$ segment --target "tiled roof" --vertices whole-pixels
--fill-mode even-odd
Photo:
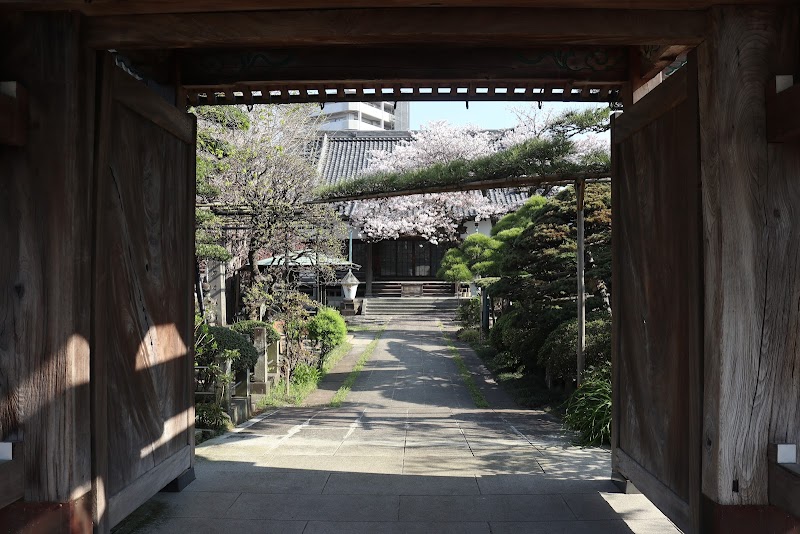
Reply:
[[[313,160],[318,169],[320,184],[331,185],[354,178],[368,167],[370,156],[375,150],[392,151],[400,142],[413,139],[410,131],[386,131],[360,132],[328,132],[318,138],[313,148]],[[519,206],[528,199],[527,190],[514,189],[492,189],[484,192],[492,201],[513,209]],[[341,210],[344,216],[349,216],[354,206],[354,201],[343,203]],[[465,213],[464,219],[472,218],[475,214]],[[474,190],[471,194],[482,194]]]
[[[410,141],[412,137],[410,132],[398,131],[377,131],[375,132],[330,132],[319,138],[315,148],[315,160],[320,176],[320,183],[326,185],[332,185],[356,176],[368,167],[370,155],[375,151],[392,151],[400,141]]]

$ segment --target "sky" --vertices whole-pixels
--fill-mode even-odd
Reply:
[[[422,125],[435,120],[445,120],[452,124],[459,125],[472,125],[485,129],[492,129],[509,128],[516,125],[517,119],[513,109],[535,109],[539,104],[522,102],[470,102],[467,110],[464,102],[412,102],[410,106],[410,130],[418,130]],[[567,109],[593,107],[597,104],[576,103],[544,102],[541,110],[557,112]]]

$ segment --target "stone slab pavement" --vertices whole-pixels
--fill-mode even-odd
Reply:
[[[357,331],[350,334],[351,339],[349,341],[352,346],[348,352],[323,378],[319,383],[317,389],[310,394],[304,399],[303,406],[325,406],[329,404],[338,390],[342,385],[361,356],[366,348],[374,339],[378,332],[377,326],[375,330]]]
[[[409,323],[391,321],[342,408],[332,409],[315,407],[283,408],[264,415],[258,422],[201,444],[196,450],[196,480],[181,493],[158,493],[115,529],[121,533],[353,533],[627,533],[656,534],[680,532],[644,496],[621,494],[610,481],[610,453],[605,449],[573,447],[559,423],[543,412],[506,408],[476,410],[460,377],[435,320]]]

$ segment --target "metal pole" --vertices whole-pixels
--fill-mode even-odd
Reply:
[[[351,264],[352,263],[353,259],[353,230],[352,227],[349,231],[349,251],[348,260]]]
[[[577,354],[577,384],[579,387],[582,381],[585,364],[585,298],[584,261],[585,257],[584,252],[584,204],[585,180],[577,179],[575,184],[577,207],[577,281],[577,346],[576,350]]]

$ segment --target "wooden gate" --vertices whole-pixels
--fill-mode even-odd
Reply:
[[[698,532],[700,515],[703,342],[703,279],[697,73],[693,56],[689,62],[615,120],[612,125],[613,206],[614,226],[613,263],[613,326],[614,412],[612,441],[614,470],[626,477],[685,532]]]
[[[101,532],[111,527],[193,465],[194,418],[193,397],[193,312],[195,125],[194,117],[180,112],[114,64],[108,55],[101,64],[95,170],[97,214],[96,222],[95,301],[93,321],[92,377],[93,467],[97,518]]]

